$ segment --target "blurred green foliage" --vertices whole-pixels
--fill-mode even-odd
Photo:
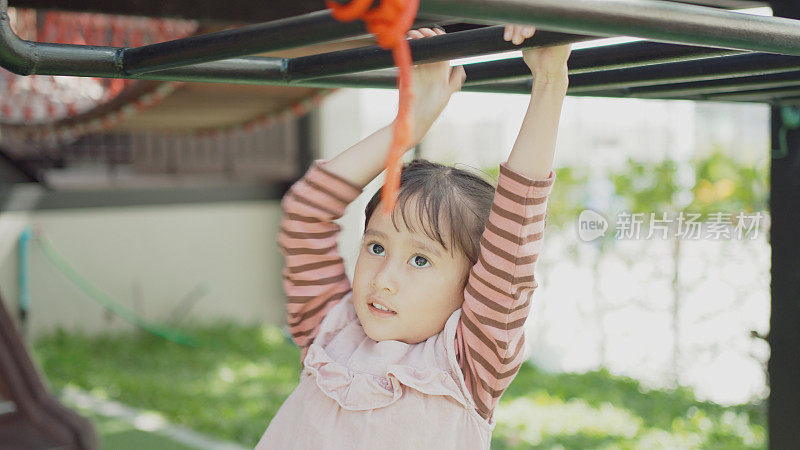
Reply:
[[[768,210],[769,169],[765,161],[755,165],[743,164],[717,146],[706,156],[682,163],[671,159],[659,161],[638,161],[630,157],[620,169],[604,171],[601,176],[613,183],[613,191],[609,193],[611,208],[622,209],[629,213],[643,213],[642,226],[649,224],[649,214],[654,213],[659,220],[665,212],[668,218],[674,219],[679,212],[699,214],[698,222],[708,220],[711,213],[730,213],[729,218],[735,223],[737,213],[751,214]],[[591,168],[566,166],[556,169],[556,182],[548,200],[547,225],[549,232],[558,232],[566,229],[567,225],[577,223],[580,212],[589,207]],[[596,242],[604,246],[614,239],[614,233],[608,233]],[[596,211],[610,220],[621,211],[616,210]],[[482,169],[496,180],[499,172],[497,167]]]
[[[188,330],[205,344],[199,348],[193,348],[141,334],[120,334],[89,337],[78,334],[59,332],[39,340],[33,353],[55,389],[59,390],[69,385],[142,409],[157,411],[171,421],[204,433],[252,447],[299,380],[300,352],[276,326],[252,327],[221,324],[217,326]],[[609,448],[714,448],[737,449],[765,448],[765,412],[763,404],[723,407],[710,402],[697,401],[690,390],[647,390],[636,380],[611,375],[605,370],[576,374],[549,374],[526,363],[502,398],[496,413],[497,427],[493,435],[493,449],[565,448],[572,449]]]
[[[753,166],[742,165],[718,148],[708,157],[695,162],[696,181],[692,191],[694,195],[694,201],[687,209],[704,215],[714,211],[738,211],[751,212],[768,210],[769,182],[769,168],[766,163]]]
[[[629,158],[624,169],[618,172],[610,174],[610,178],[615,187],[615,194],[625,200],[626,209],[632,213],[666,212],[670,213],[677,212],[677,197],[681,190],[677,177],[677,163],[672,160],[665,160],[654,163],[640,162]]]
[[[687,164],[682,164],[670,159],[654,162],[642,162],[629,159],[623,169],[609,175],[615,187],[616,195],[621,198],[628,212],[635,213],[655,212],[658,218],[663,211],[671,215],[681,212],[701,214],[700,221],[708,219],[709,214],[718,212],[735,214],[740,212],[749,213],[768,210],[768,168],[765,163],[752,166],[742,164],[719,149],[715,149],[708,156],[696,159]]]

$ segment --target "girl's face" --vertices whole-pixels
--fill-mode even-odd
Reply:
[[[381,202],[375,209],[366,229],[356,265],[353,282],[353,300],[356,313],[367,335],[375,341],[396,340],[410,344],[421,342],[441,331],[450,315],[463,304],[463,288],[470,268],[469,260],[459,252],[452,254],[443,248],[439,242],[430,238],[416,226],[414,232],[406,228],[402,219],[397,220],[399,231],[395,228],[390,214],[385,213]],[[406,204],[408,217],[418,217],[412,201]],[[375,304],[392,310],[388,313],[375,308]]]

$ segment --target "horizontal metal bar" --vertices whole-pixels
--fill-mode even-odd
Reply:
[[[793,97],[800,96],[800,87],[795,86],[793,87],[785,87],[769,89],[762,89],[750,91],[723,93],[703,96],[703,100],[716,101],[749,101],[772,102],[784,97]]]
[[[219,60],[328,42],[366,35],[367,31],[362,21],[357,21],[344,23],[333,18],[328,10],[324,10],[300,16],[195,36],[134,48],[127,48],[122,51],[122,60],[123,70],[129,74],[137,74]],[[435,19],[420,17],[415,22],[414,27],[428,26],[434,23]]]
[[[250,57],[246,58],[235,58],[219,61],[196,64],[191,66],[181,67],[142,74],[135,77],[138,79],[169,81],[208,82],[221,83],[275,85],[287,85],[283,73],[285,62],[284,58],[270,57]]]
[[[615,88],[625,89],[635,86],[672,83],[676,80],[689,80],[715,78],[736,74],[769,73],[773,71],[797,70],[800,66],[800,59],[781,55],[759,54],[747,54],[704,60],[691,63],[676,63],[593,73],[570,75],[570,94],[575,95],[585,92],[607,90]],[[143,79],[169,81],[215,82],[247,84],[287,85],[282,72],[284,65],[283,58],[252,57],[226,60],[144,74],[138,77]],[[364,88],[382,88],[391,89],[396,87],[396,71],[390,69],[380,71],[307,80],[294,85],[325,88],[345,87]],[[530,80],[517,83],[474,84],[466,83],[464,91],[486,92],[530,93]],[[101,51],[105,54],[113,54],[115,49],[98,47],[91,51]],[[90,76],[119,76],[113,73],[95,73]],[[491,64],[503,64],[504,60],[490,63],[478,63],[484,67]],[[50,44],[46,47],[58,48],[58,44]],[[468,72],[473,65],[465,65]]]
[[[671,63],[605,71],[570,74],[570,95],[580,95],[593,92],[606,93],[617,89],[619,96],[628,96],[635,86],[651,86],[735,76],[747,76],[800,70],[800,63],[797,57],[763,54],[743,54],[691,62]],[[118,56],[123,49],[112,47],[100,47],[34,43],[19,39],[10,29],[7,14],[0,16],[0,35],[5,45],[0,46],[0,63],[18,73],[127,78],[134,76],[120,72]],[[282,58],[262,58],[250,57],[211,62],[137,75],[136,78],[171,81],[190,81],[279,85],[289,85],[286,75],[286,60]],[[391,69],[362,73],[304,80],[291,85],[327,88],[336,87],[351,87],[396,88],[395,71]],[[530,74],[523,81],[479,85],[473,78],[463,87],[465,91],[530,93]],[[592,70],[591,62],[602,61],[602,54],[614,54],[619,46],[574,51],[575,56],[586,54],[584,66],[576,64],[578,70]],[[479,66],[488,73],[508,62],[497,61],[465,66],[469,73],[475,73],[474,67]],[[655,57],[681,58],[680,48],[662,46],[663,54]],[[639,45],[638,57],[645,58],[649,43],[633,43],[621,45]],[[689,57],[708,56],[700,48],[696,53],[689,52]],[[0,6],[7,5],[6,0],[0,0]]]
[[[413,61],[420,64],[477,55],[587,41],[596,38],[591,36],[539,31],[530,39],[517,46],[503,39],[503,25],[448,34],[410,41]],[[575,50],[569,60],[570,73],[577,73],[671,62],[692,60],[741,53],[733,50],[648,42],[635,42],[630,43]],[[392,67],[394,63],[391,53],[376,46],[358,48],[289,59],[286,63],[286,76],[289,83],[329,76],[361,72]],[[530,71],[520,57],[493,62],[471,64],[467,73],[467,83],[478,83],[531,77]]]
[[[130,49],[117,49],[116,57],[122,60],[122,69],[117,59],[112,69],[106,58],[100,58],[96,61],[80,61],[77,54],[70,52],[68,47],[43,48],[53,54],[63,54],[70,58],[55,59],[53,66],[58,67],[75,58],[78,72],[93,63],[99,67],[93,68],[104,76],[114,73],[136,74],[170,66],[180,66],[193,62],[215,60],[237,54],[253,52],[270,48],[282,48],[303,43],[294,30],[304,23],[309,26],[313,37],[316,29],[319,38],[330,37],[339,23],[330,17],[329,13],[324,11],[298,17],[231,30]],[[318,77],[320,67],[333,67],[326,74],[349,73],[391,66],[390,53],[374,47],[337,52],[288,60],[284,75],[292,81]],[[508,50],[516,47],[501,38],[501,27],[491,27],[487,29],[457,33],[415,41],[419,63],[486,52]],[[570,38],[567,34],[540,32],[531,41],[532,46],[551,45],[590,39],[589,35]],[[630,52],[629,58],[618,58],[615,64],[624,65],[642,57],[653,43],[633,43],[626,50]],[[589,48],[586,52],[575,52],[571,61],[571,67],[583,68],[580,56],[590,61],[593,57]],[[513,69],[508,76],[527,76],[527,68],[517,64],[508,66]],[[721,52],[694,46],[692,52],[710,55]],[[258,37],[274,37],[275,42],[266,44]],[[672,52],[680,52],[679,47],[673,47]],[[40,69],[29,73],[45,73]],[[42,58],[43,51],[38,58],[45,61],[49,58]],[[31,43],[38,47],[47,44]],[[662,51],[668,52],[668,47],[662,47]],[[472,47],[476,40],[479,48]]]
[[[786,72],[800,69],[800,57],[759,53],[750,53],[695,61],[654,65],[643,67],[570,75],[570,87],[573,93],[579,93],[620,88],[629,88],[639,86],[650,86],[680,82],[685,82]]]
[[[483,23],[525,23],[555,31],[606,36],[634,36],[661,42],[680,43],[743,50],[775,53],[800,56],[800,22],[792,19],[759,16],[665,1],[637,0],[420,0],[419,12],[427,14],[437,14],[462,18]]]
[[[776,74],[800,70],[800,57],[759,53],[748,53],[707,59],[677,62],[595,72],[573,73],[570,66],[568,95],[575,95],[613,91],[626,98],[636,86],[646,86],[651,89],[655,86],[667,84],[673,86],[680,82],[693,82],[707,80],[708,83],[756,75]],[[502,92],[530,92],[530,82],[486,83],[486,77],[480,77],[481,74],[503,73],[503,69],[493,70],[492,65],[504,66],[524,64],[519,57],[515,60],[481,63],[465,66],[468,76],[465,90],[492,92],[502,86]],[[479,67],[478,76],[474,76],[473,66]],[[485,84],[485,88],[476,87],[475,84]],[[608,53],[615,53],[612,47]]]
[[[582,73],[668,63],[672,63],[739,54],[741,51],[726,49],[645,41],[633,42],[573,50],[568,62],[570,73]]]
[[[574,50],[569,59],[570,74],[683,61],[695,60],[742,53],[734,50],[649,42],[644,41]],[[520,46],[516,46],[502,39],[503,26],[497,26],[414,40],[410,42],[414,63],[425,63],[481,54],[578,42],[595,39],[589,36],[539,31]],[[365,47],[291,59],[287,61],[287,78],[290,83],[329,76],[393,67],[392,53],[375,46]],[[530,78],[530,70],[520,57],[467,65],[467,85],[480,83]]]
[[[714,80],[720,84],[715,87],[716,92],[712,92],[711,86],[702,93],[693,92],[690,88],[683,92],[677,89],[661,92],[655,91],[651,92],[637,89],[616,89],[567,94],[578,97],[631,98],[654,100],[673,100],[706,101],[762,103],[779,104],[796,104],[800,98],[800,89],[797,82],[782,82],[776,81],[772,83],[766,82],[759,83],[753,82],[744,83],[740,85],[729,84],[732,80]],[[795,79],[800,78],[800,72],[791,72]]]
[[[202,61],[212,61],[228,59],[231,55],[248,54],[263,51],[283,49],[365,34],[363,23],[357,22],[344,24],[333,19],[327,11],[278,21],[134,48],[87,46],[33,42],[22,40],[12,31],[7,13],[7,0],[0,0],[0,66],[20,75],[40,74],[45,75],[84,76],[117,78],[138,78],[149,79],[141,74],[170,67],[180,67],[192,65]],[[285,67],[281,74],[286,75]]]
[[[570,75],[568,94],[577,96],[590,95],[644,98],[692,97],[698,100],[709,99],[732,92],[757,88],[796,86],[800,84],[800,58],[791,56],[755,53],[743,55],[730,56],[699,61],[665,64],[654,66]],[[472,85],[465,85],[464,90],[486,92],[530,93],[531,81],[525,81]],[[687,83],[675,83],[682,80],[690,81],[699,79],[704,80]],[[666,89],[660,90],[658,84],[666,85]]]
[[[127,48],[122,51],[122,65],[125,72],[133,75],[147,72],[248,55],[264,52],[281,50],[330,41],[366,34],[366,29],[362,21],[343,23],[333,18],[327,10],[294,17],[222,31],[179,39],[133,48]]]
[[[748,90],[798,86],[800,82],[800,70],[782,73],[757,76],[751,76],[720,80],[713,80],[685,83],[670,84],[658,86],[630,88],[629,93],[639,98],[674,96],[693,96],[699,98],[705,98],[702,96],[724,93],[738,92]]]
[[[594,36],[578,35],[541,31],[519,45],[503,40],[504,26],[494,26],[417,39],[409,40],[413,61],[418,64],[479,55],[579,42],[598,39]],[[344,50],[289,59],[287,71],[290,81],[298,81],[329,76],[360,72],[393,67],[392,53],[377,46]]]
[[[469,85],[464,85],[461,91],[473,92],[494,93],[517,94],[531,94],[533,82],[531,78],[527,80],[479,84]]]
[[[696,60],[738,54],[742,52],[732,50],[641,41],[574,50],[571,54],[568,61],[570,75],[608,70]],[[501,81],[508,81],[527,78],[531,76],[530,70],[520,57],[502,60],[471,64],[467,67],[467,84]]]

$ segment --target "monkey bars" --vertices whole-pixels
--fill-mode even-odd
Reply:
[[[760,80],[751,78],[782,73],[781,86],[791,86],[791,77],[785,74],[800,70],[800,21],[775,17],[764,17],[666,1],[602,0],[421,0],[419,13],[426,18],[417,24],[458,19],[495,25],[410,42],[415,62],[422,63],[520,49],[502,39],[502,22],[530,23],[544,29],[523,44],[525,48],[579,42],[606,36],[627,35],[653,40],[573,50],[570,60],[570,95],[690,99],[706,99],[748,86],[758,92]],[[242,57],[249,54],[286,49],[363,35],[366,31],[360,22],[339,23],[326,10],[220,32],[133,48],[70,45],[24,41],[12,32],[7,14],[8,0],[0,0],[0,66],[20,75],[38,74],[160,80],[330,87],[360,87],[395,88],[395,79],[390,52],[371,46],[294,58]],[[531,76],[520,57],[465,65],[467,76],[464,91],[529,93]],[[747,101],[771,101],[784,91],[774,89],[774,80],[766,77],[764,98],[752,94]],[[738,84],[729,80],[738,77],[750,77]]]
[[[540,30],[522,48],[563,44],[610,36],[633,36],[644,41],[573,50],[569,62],[569,95],[637,98],[768,102],[782,104],[800,103],[800,21],[777,17],[764,17],[669,1],[641,0],[421,0],[417,25],[462,21],[488,27],[410,41],[414,62],[422,63],[519,49],[502,39],[502,23],[535,24]],[[113,78],[322,87],[395,88],[396,78],[390,53],[372,46],[293,58],[254,57],[250,55],[361,36],[366,32],[360,22],[338,23],[326,11],[319,11],[241,28],[134,48],[71,45],[25,41],[12,32],[7,12],[9,0],[0,0],[0,66],[20,75],[40,74]],[[800,133],[796,108],[772,108],[772,141],[784,143],[784,153],[771,159],[770,191],[772,267],[772,315],[770,331],[770,390],[769,415],[771,448],[799,448],[798,409],[800,397],[796,382],[800,371],[798,317],[798,237],[800,190]],[[465,91],[530,93],[530,73],[521,58],[466,64]],[[296,0],[290,3],[300,11],[323,10],[323,0]],[[789,0],[770,1],[787,15],[800,17],[800,9]]]

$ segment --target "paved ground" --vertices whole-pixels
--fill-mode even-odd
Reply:
[[[202,434],[187,428],[170,423],[156,413],[136,409],[114,401],[100,399],[85,391],[68,387],[61,392],[61,399],[67,406],[77,409],[79,413],[89,416],[96,427],[104,448],[112,448],[119,450],[149,448],[157,448],[165,450],[246,450],[247,448],[235,443],[222,441]]]

